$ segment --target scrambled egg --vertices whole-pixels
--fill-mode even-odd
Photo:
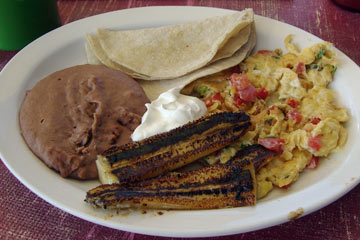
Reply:
[[[330,43],[326,42],[317,44],[300,51],[291,41],[291,34],[285,40],[285,44],[288,54],[283,54],[279,48],[273,51],[262,50],[249,57],[241,64],[239,69],[231,69],[212,76],[200,79],[187,86],[184,91],[203,99],[208,108],[208,112],[243,110],[251,116],[252,126],[240,141],[225,148],[205,158],[208,163],[225,162],[235,155],[236,151],[246,145],[259,143],[280,153],[257,173],[257,197],[261,198],[267,195],[274,187],[287,188],[298,179],[300,173],[306,168],[316,169],[318,159],[340,150],[346,142],[347,133],[343,125],[350,118],[347,110],[335,104],[334,93],[326,87],[333,80],[333,75],[337,68],[337,63]],[[267,144],[276,142],[275,147]],[[238,73],[234,75],[234,71]]]

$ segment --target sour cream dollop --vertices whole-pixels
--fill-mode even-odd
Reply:
[[[199,119],[206,114],[207,110],[205,103],[198,98],[184,95],[180,93],[181,88],[174,88],[163,93],[155,100],[149,104],[146,104],[147,110],[143,116],[141,124],[136,128],[131,137],[133,141],[138,141],[151,136],[168,131],[183,125],[191,121]]]

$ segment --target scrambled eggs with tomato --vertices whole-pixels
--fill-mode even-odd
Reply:
[[[317,167],[319,158],[324,157],[342,148],[346,141],[347,133],[343,125],[349,118],[348,111],[334,103],[334,93],[326,87],[333,80],[333,75],[337,68],[337,63],[331,48],[331,44],[327,42],[317,44],[301,51],[292,43],[290,34],[285,40],[285,45],[288,53],[284,54],[279,48],[273,51],[261,50],[249,57],[236,69],[231,69],[197,80],[185,88],[182,92],[200,97],[206,104],[209,113],[221,111],[232,111],[243,110],[251,116],[252,126],[240,141],[206,157],[206,161],[211,164],[219,161],[223,163],[230,159],[239,149],[246,145],[258,143],[271,150],[278,151],[279,155],[257,172],[257,197],[261,198],[267,195],[274,187],[287,188],[298,179],[299,175],[305,168],[313,169]]]

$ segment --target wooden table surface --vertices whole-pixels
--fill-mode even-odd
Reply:
[[[163,0],[125,0],[121,1],[109,0],[63,0],[58,2],[59,12],[63,25],[68,23],[86,17],[110,11],[137,7],[167,5],[207,6],[239,10],[246,8],[253,8],[256,14],[272,18],[298,27],[334,44],[339,49],[360,65],[360,13],[341,8],[329,0],[306,1],[302,0],[214,0],[181,0],[177,1]],[[0,239],[139,239],[146,240],[160,238],[115,230],[82,220],[52,206],[37,196],[20,183],[6,168],[0,160]],[[232,236],[218,237],[214,239],[329,239],[360,239],[360,185],[339,200],[316,212],[291,222],[261,230]],[[0,71],[13,56],[17,52],[0,51]]]

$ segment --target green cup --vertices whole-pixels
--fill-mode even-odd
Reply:
[[[56,0],[0,0],[0,50],[19,50],[35,39],[49,31],[60,26],[60,20],[58,12]]]

